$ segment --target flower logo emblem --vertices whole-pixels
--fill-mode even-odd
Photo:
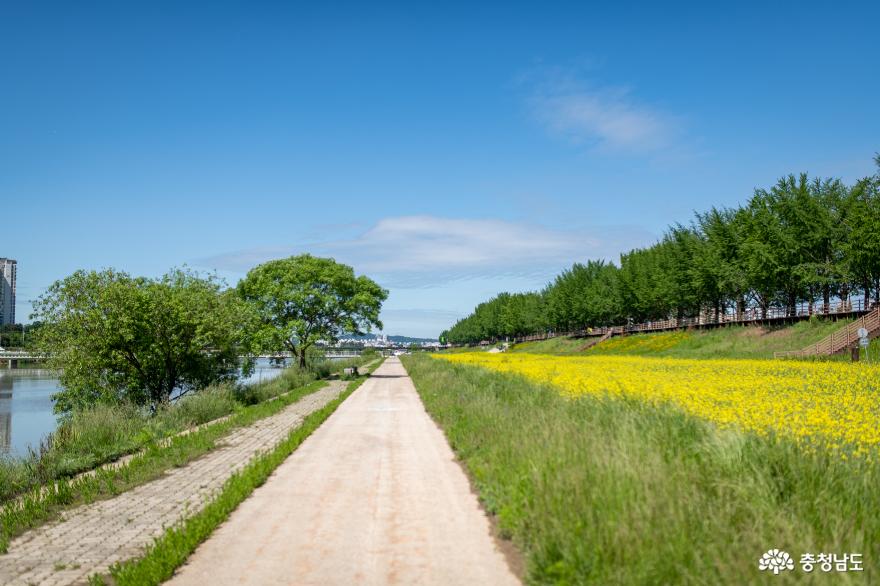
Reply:
[[[776,575],[781,571],[794,570],[794,563],[790,556],[787,552],[776,549],[772,549],[763,554],[759,562],[759,570],[763,571],[770,570]]]

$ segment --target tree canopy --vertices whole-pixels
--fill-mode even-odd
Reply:
[[[441,338],[451,343],[470,343],[548,331],[569,331],[583,328],[705,315],[716,318],[723,313],[741,314],[750,308],[762,316],[775,306],[794,312],[798,303],[827,308],[832,298],[848,299],[856,292],[864,296],[864,302],[880,303],[880,154],[875,158],[879,173],[848,186],[838,179],[811,178],[805,174],[784,176],[769,189],[756,189],[749,201],[741,207],[697,213],[689,225],[674,224],[655,245],[622,253],[617,264],[601,261],[578,262],[560,274],[540,293],[503,293],[477,306],[472,314],[453,325]]]
[[[320,340],[335,343],[342,334],[358,334],[369,332],[372,327],[382,328],[379,318],[382,303],[388,297],[388,292],[366,276],[356,276],[352,268],[329,258],[321,258],[305,254],[282,259],[269,261],[252,269],[238,285],[239,295],[254,306],[262,322],[258,337],[261,347],[267,350],[288,350],[298,357],[301,367],[306,365],[306,351]]]
[[[176,392],[183,393],[238,376],[240,356],[249,356],[251,347],[249,337],[257,318],[245,302],[229,291],[214,277],[203,277],[186,270],[173,270],[160,279],[136,277],[109,269],[102,271],[79,271],[53,284],[36,302],[33,317],[42,321],[42,326],[36,333],[35,346],[49,356],[49,366],[60,369],[61,391],[55,395],[55,410],[62,412],[98,403],[126,401],[155,407]]]

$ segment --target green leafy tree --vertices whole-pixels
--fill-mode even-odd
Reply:
[[[843,252],[843,263],[846,267],[845,271],[863,291],[866,306],[870,299],[870,294],[873,289],[875,303],[880,303],[880,154],[875,159],[879,171],[875,176],[863,179],[852,189],[847,205],[848,215],[846,223],[847,235],[842,246]]]
[[[727,300],[734,304],[736,318],[741,318],[745,310],[748,285],[743,248],[746,213],[743,209],[718,209],[713,207],[710,211],[696,216],[696,225],[705,243],[696,258],[695,275],[700,290],[704,292],[704,298],[711,300],[720,299],[723,305]]]
[[[701,288],[705,283],[699,279],[699,268],[698,261],[702,254],[705,243],[701,235],[693,229],[678,225],[670,229],[659,244],[655,248],[659,255],[658,263],[665,287],[665,298],[658,309],[661,313],[666,307],[670,312],[667,317],[683,318],[697,315],[702,305],[709,305],[713,308],[716,320],[720,313],[721,299],[712,290]]]
[[[769,192],[759,191],[761,197],[765,199],[774,217],[774,222],[778,227],[774,253],[779,260],[777,273],[782,301],[793,315],[798,301],[806,299],[812,309],[815,300],[821,296],[826,307],[834,288],[840,277],[838,252],[841,235],[843,204],[846,188],[839,180],[810,180],[807,174],[803,173],[798,176],[791,175],[781,178]]]
[[[559,331],[567,331],[591,326],[611,324],[619,314],[617,287],[617,267],[601,260],[597,261],[590,260],[586,264],[576,263],[569,269],[564,270],[544,291],[546,320]]]
[[[263,324],[259,334],[259,344],[266,350],[286,349],[298,357],[300,366],[305,367],[307,350],[320,340],[335,344],[341,334],[364,334],[374,327],[381,329],[379,318],[382,303],[387,298],[388,292],[366,276],[355,276],[353,269],[332,259],[315,257],[306,254],[267,262],[252,269],[238,285],[239,294],[254,306]]]
[[[789,263],[790,257],[782,229],[766,191],[758,190],[740,218],[742,230],[742,264],[751,297],[760,309],[762,318],[767,316],[769,308],[776,302],[779,293],[784,287],[785,276],[789,271]]]
[[[55,411],[66,412],[98,403],[115,403],[126,401],[156,407],[176,392],[183,394],[217,382],[234,379],[238,374],[240,356],[250,354],[249,336],[258,324],[249,307],[234,295],[222,290],[221,283],[213,277],[204,278],[185,270],[175,270],[159,279],[134,278],[125,273],[109,269],[100,272],[79,271],[53,284],[36,302],[33,316],[42,322],[35,339],[36,347],[49,355],[49,365],[60,370],[61,391],[55,395]]]
[[[805,257],[798,269],[802,279],[808,289],[811,314],[815,300],[822,297],[822,311],[828,311],[832,295],[848,293],[846,267],[843,256],[844,243],[848,237],[848,209],[849,189],[840,179],[829,179],[821,180],[817,178],[809,183],[809,197],[805,199],[805,205],[799,210],[800,224],[805,235]]]
[[[636,322],[669,318],[675,306],[673,301],[675,285],[674,276],[663,266],[668,264],[668,244],[659,243],[655,246],[643,249],[637,249],[621,255],[621,263],[618,280],[618,291],[622,313]]]

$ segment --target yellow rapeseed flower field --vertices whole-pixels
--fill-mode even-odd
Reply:
[[[845,448],[844,452],[864,455],[880,447],[880,366],[861,363],[755,360],[708,360],[622,356],[571,357],[530,354],[494,354],[476,352],[438,356],[450,362],[480,366],[492,370],[519,374],[535,381],[554,384],[565,395],[573,398],[583,395],[623,395],[651,402],[672,403],[688,413],[714,422],[724,427],[734,426],[762,434],[773,432],[795,438],[802,443],[816,444],[815,440],[833,448]]]

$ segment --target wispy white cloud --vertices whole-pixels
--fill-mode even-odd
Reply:
[[[531,88],[528,101],[534,116],[552,132],[580,143],[588,144],[601,151],[620,153],[649,154],[677,147],[683,132],[682,117],[671,114],[636,98],[629,88],[598,85],[586,82],[571,73],[557,68],[534,72],[520,80]]]
[[[386,286],[410,288],[427,287],[462,279],[513,276],[530,276],[537,279],[550,277],[561,268],[574,262],[594,258],[615,259],[621,251],[650,242],[654,236],[644,230],[633,227],[604,227],[562,230],[539,225],[494,219],[470,219],[429,216],[403,216],[382,219],[355,237],[299,245],[233,251],[198,261],[202,265],[216,269],[242,272],[266,260],[304,252],[333,257],[355,267],[358,272],[373,275]]]
[[[624,91],[601,91],[594,93],[582,93],[542,97],[535,100],[536,110],[540,118],[554,131],[580,141],[595,142],[596,146],[606,151],[652,152],[666,148],[672,145],[678,133],[677,125],[670,117],[652,109],[632,102]]]

